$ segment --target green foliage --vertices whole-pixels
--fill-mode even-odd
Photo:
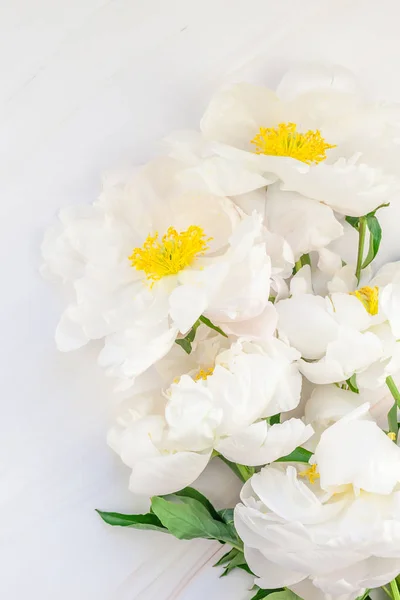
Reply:
[[[313,453],[301,447],[297,447],[293,452],[286,456],[278,459],[274,462],[295,462],[308,463]]]

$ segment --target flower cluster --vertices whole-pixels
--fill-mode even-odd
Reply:
[[[72,351],[96,339],[103,342],[97,359],[123,398],[108,434],[108,443],[130,470],[129,488],[133,493],[151,500],[151,511],[143,516],[100,512],[107,523],[166,531],[182,539],[205,537],[232,547],[219,562],[228,571],[240,567],[255,577],[257,600],[271,594],[279,600],[351,600],[368,598],[370,590],[382,586],[393,600],[400,600],[397,578],[400,572],[400,449],[397,443],[400,372],[400,262],[390,262],[392,250],[380,251],[382,235],[396,225],[390,215],[400,189],[400,106],[365,102],[352,75],[346,69],[311,66],[287,72],[274,92],[261,85],[242,83],[224,87],[214,95],[197,131],[176,132],[163,141],[163,154],[137,171],[107,176],[99,199],[90,206],[75,206],[61,212],[58,223],[46,233],[42,248],[46,271],[62,278],[72,296],[56,330],[56,344],[61,351]],[[225,461],[245,484],[237,507],[218,511],[191,485],[213,459]]]

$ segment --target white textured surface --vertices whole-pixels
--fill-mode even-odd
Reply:
[[[117,165],[142,162],[154,153],[157,140],[173,128],[195,127],[212,91],[225,74],[263,51],[267,57],[267,79],[273,84],[284,67],[297,59],[339,62],[355,70],[366,87],[376,96],[400,101],[400,39],[398,35],[399,9],[398,0],[133,0],[0,0],[0,139],[1,359],[0,480],[0,596],[12,600],[199,600],[249,600],[250,579],[239,573],[219,581],[212,566],[219,546],[205,541],[181,542],[160,534],[108,528],[102,524],[92,509],[134,510],[127,486],[128,473],[108,449],[103,438],[112,409],[110,384],[95,365],[95,348],[68,355],[57,354],[52,338],[62,304],[56,292],[39,278],[39,245],[44,229],[59,208],[67,204],[92,201],[98,192],[101,172]],[[235,484],[223,469],[213,469],[204,484],[219,501],[227,489],[232,502],[235,496]],[[222,473],[224,486],[215,492]]]

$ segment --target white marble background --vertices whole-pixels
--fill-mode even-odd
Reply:
[[[0,478],[0,598],[15,600],[249,600],[250,579],[239,572],[219,581],[217,569],[211,568],[220,545],[205,541],[179,542],[162,534],[107,528],[94,513],[94,508],[134,511],[133,502],[127,488],[128,472],[105,445],[105,433],[113,408],[110,396],[111,384],[95,365],[95,348],[66,355],[57,354],[52,337],[62,306],[61,293],[41,280],[39,246],[44,230],[59,208],[67,204],[93,201],[99,191],[101,172],[117,166],[142,162],[154,155],[157,140],[174,128],[195,127],[215,86],[231,71],[263,51],[266,57],[266,80],[273,84],[287,65],[298,60],[320,60],[341,63],[355,70],[368,91],[376,97],[400,101],[400,3],[395,0],[0,0],[0,293],[1,347]],[[226,495],[233,503],[238,487],[224,467],[215,465],[201,484],[218,503]]]

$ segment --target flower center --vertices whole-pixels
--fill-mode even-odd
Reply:
[[[314,464],[307,469],[298,473],[298,476],[303,477],[307,477],[310,483],[314,484],[316,480],[320,477],[320,475],[317,471],[317,466],[318,465]]]
[[[350,292],[350,295],[352,295],[359,299],[369,314],[373,316],[378,314],[378,308],[379,288],[376,286],[373,287],[365,286],[353,292]]]
[[[129,259],[133,267],[140,271],[144,271],[148,280],[152,281],[152,286],[157,281],[166,276],[176,274],[183,270],[186,267],[191,265],[198,256],[203,255],[208,248],[207,244],[212,238],[206,239],[204,231],[201,227],[193,225],[178,233],[174,227],[168,228],[167,233],[159,240],[158,231],[153,235],[148,235],[142,247],[134,249]]]
[[[214,367],[210,367],[206,369],[200,368],[196,374],[195,373],[194,379],[195,381],[199,381],[200,379],[205,380],[211,375],[212,375],[214,371]]]
[[[260,127],[260,131],[250,142],[256,146],[255,153],[260,154],[279,156],[287,156],[309,164],[318,163],[326,159],[326,150],[336,147],[326,143],[319,130],[310,130],[305,133],[300,133],[296,131],[297,125],[293,123],[280,123],[277,128],[266,128]]]

